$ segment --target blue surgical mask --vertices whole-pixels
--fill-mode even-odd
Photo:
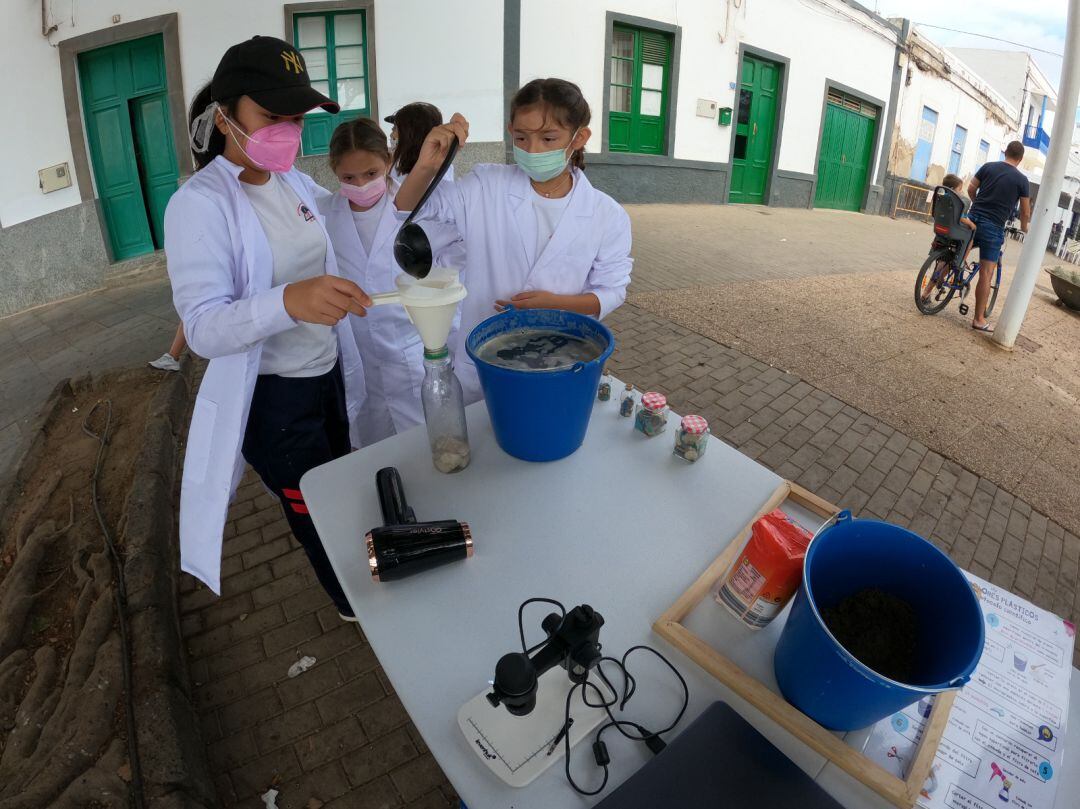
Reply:
[[[528,152],[515,145],[512,150],[516,164],[535,182],[545,182],[558,176],[565,168],[570,158],[566,148],[534,153]],[[576,130],[571,139],[571,144],[578,134]]]

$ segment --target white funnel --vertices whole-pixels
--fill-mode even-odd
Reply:
[[[466,296],[466,288],[460,283],[458,270],[444,267],[435,267],[425,279],[416,280],[406,275],[401,275],[395,280],[399,291],[372,296],[373,305],[396,303],[403,305],[411,321],[419,333],[426,349],[436,351],[446,346],[448,337],[459,302]]]

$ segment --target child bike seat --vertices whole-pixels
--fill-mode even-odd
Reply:
[[[934,222],[934,232],[937,238],[958,243],[961,248],[965,248],[972,235],[972,230],[960,221],[964,215],[965,209],[964,203],[961,197],[953,191],[943,186],[937,186],[934,191],[932,206],[932,214]]]

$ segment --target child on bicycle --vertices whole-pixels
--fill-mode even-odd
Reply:
[[[964,215],[960,217],[960,222],[969,228],[974,232],[977,229],[975,223],[966,215],[971,202],[962,196],[962,179],[958,176],[952,173],[945,175],[942,181],[942,185],[957,194],[964,202]]]
[[[976,225],[966,214],[971,202],[962,196],[962,179],[956,175],[951,173],[945,175],[941,182],[943,186],[956,194],[963,202],[963,212],[959,221],[971,230],[973,235],[976,229]],[[922,300],[927,303],[942,279],[935,273],[929,280],[922,292]],[[969,239],[964,249],[964,253],[960,263],[965,263],[973,240]]]

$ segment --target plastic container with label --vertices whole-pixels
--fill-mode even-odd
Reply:
[[[803,560],[811,537],[807,531],[791,521],[783,511],[777,509],[755,521],[748,541],[721,580],[715,599],[751,629],[760,629],[766,626],[781,612],[797,591],[802,579]]]

